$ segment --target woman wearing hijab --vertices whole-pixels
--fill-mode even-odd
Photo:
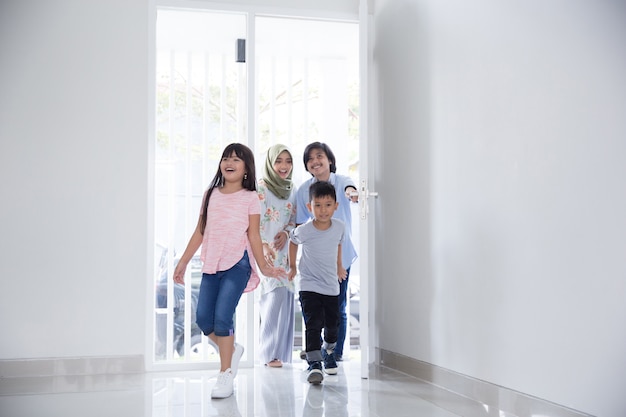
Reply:
[[[258,184],[258,190],[261,206],[260,232],[263,244],[264,255],[268,263],[287,269],[289,264],[288,259],[289,233],[295,226],[296,209],[295,204],[295,191],[292,179],[293,162],[291,153],[285,145],[277,144],[268,149],[262,176]],[[260,361],[270,367],[282,367],[283,363],[292,363],[292,355],[295,316],[294,283],[285,278],[261,277],[259,305],[260,309],[260,346],[259,355]]]

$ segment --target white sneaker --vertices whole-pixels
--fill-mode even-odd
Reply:
[[[234,375],[230,368],[223,372],[218,375],[216,384],[212,390],[211,395],[212,398],[225,398],[230,397],[233,393],[233,383]]]
[[[234,352],[231,361],[231,368],[233,375],[233,377],[237,375],[238,370],[239,366],[239,363],[244,352],[244,347],[241,345],[235,342],[234,347]]]

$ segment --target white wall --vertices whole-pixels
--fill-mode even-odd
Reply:
[[[626,47],[626,3],[622,1],[551,0],[539,1],[376,0],[374,64],[379,75],[381,148],[376,189],[380,192],[377,265],[380,347],[602,417],[626,415],[626,302]]]
[[[152,288],[149,281],[151,259],[150,190],[150,56],[150,28],[154,14],[154,2],[117,0],[103,2],[75,0],[3,0],[0,4],[0,175],[0,226],[0,360],[24,359],[124,356],[143,355],[146,345],[146,318]],[[274,9],[321,10],[327,14],[356,16],[358,0],[330,0],[266,1],[238,0],[231,3],[234,8],[262,4]]]
[[[0,220],[0,283],[0,359],[136,355],[144,353],[147,274],[148,94],[148,2],[61,0],[57,1],[11,0],[0,4],[0,178]]]
[[[379,300],[381,347],[601,416],[626,415],[623,388],[626,384],[625,276],[626,222],[624,189],[626,144],[626,61],[620,40],[626,39],[624,3],[616,1],[488,2],[386,0],[376,2],[376,68],[379,73],[382,141],[376,188],[380,193],[378,235]],[[149,111],[149,2],[114,0],[108,2],[7,0],[0,3],[0,218],[0,359],[134,355],[144,353],[147,278]]]

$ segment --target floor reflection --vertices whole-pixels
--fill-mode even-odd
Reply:
[[[541,416],[546,417],[580,417],[581,415],[542,401],[523,396],[513,396],[496,386],[490,387],[494,392],[489,403],[483,403],[454,393],[405,374],[383,367],[371,366],[369,379],[361,379],[360,360],[341,361],[338,375],[326,375],[322,385],[314,386],[306,382],[306,364],[301,362],[279,368],[270,368],[258,365],[253,368],[241,368],[235,380],[235,395],[226,399],[211,399],[210,394],[217,377],[217,370],[160,373],[13,378],[0,378],[0,417],[109,417],[208,417],[212,416],[251,417],[385,417],[389,416],[464,417],[496,416],[501,417]]]

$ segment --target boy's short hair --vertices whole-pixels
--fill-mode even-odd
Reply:
[[[311,201],[315,198],[319,198],[329,196],[336,202],[337,200],[336,191],[334,186],[330,182],[324,181],[318,181],[310,185],[309,190],[309,201]]]

